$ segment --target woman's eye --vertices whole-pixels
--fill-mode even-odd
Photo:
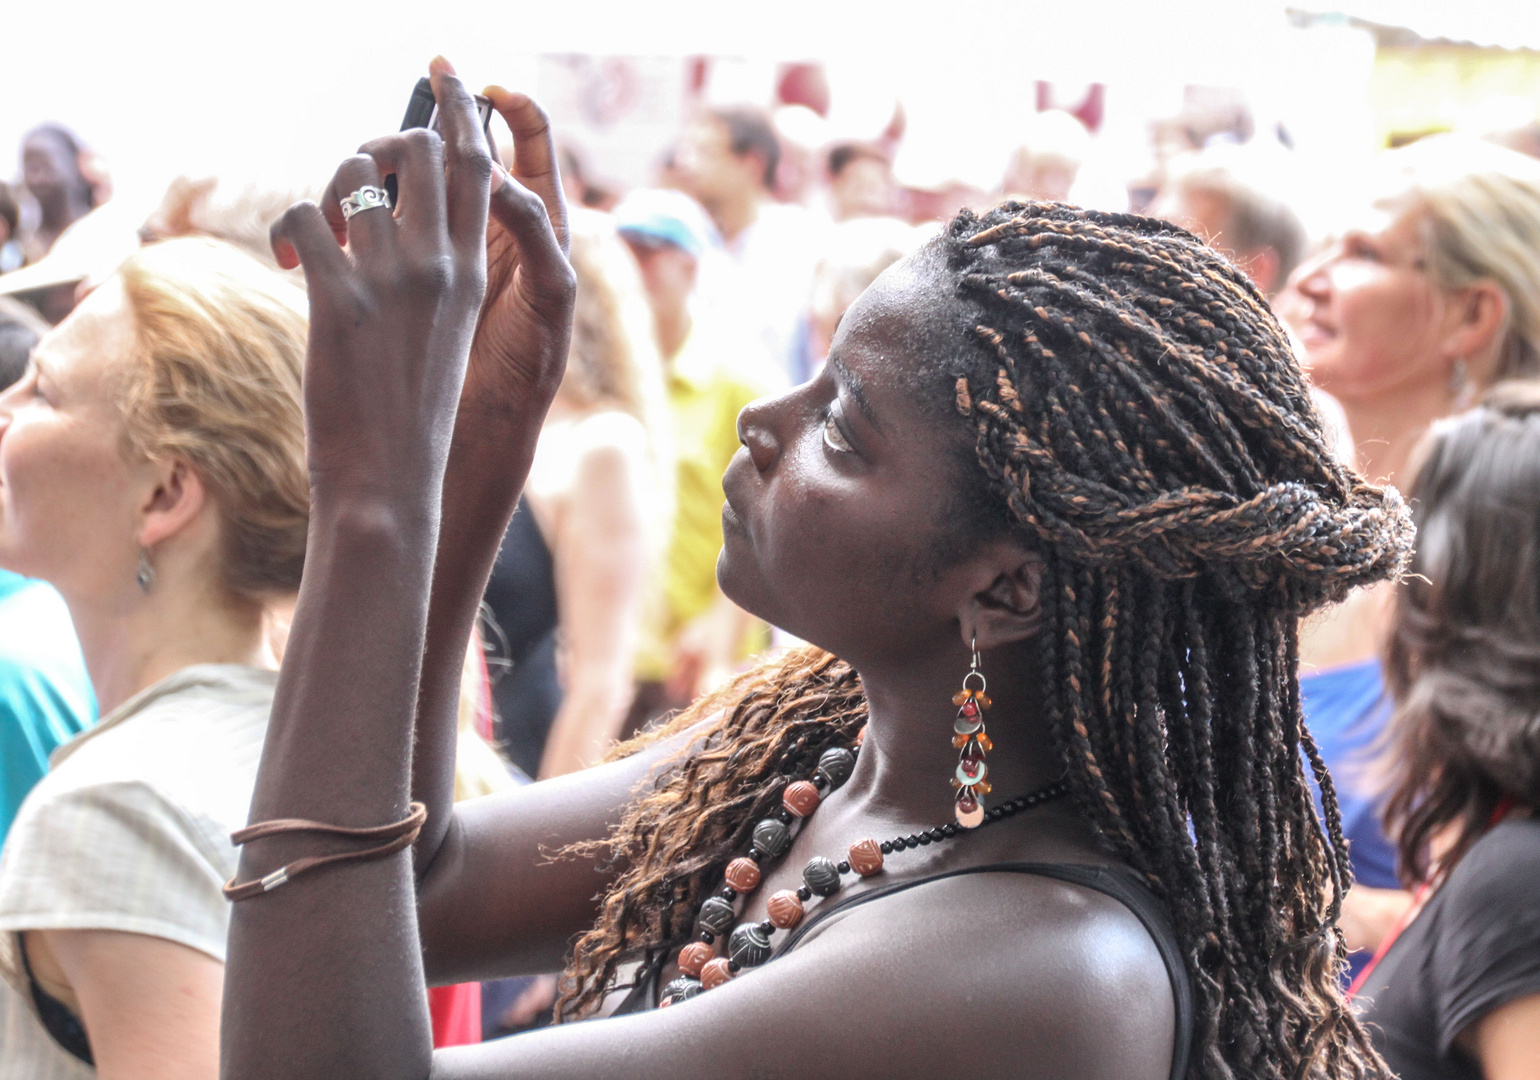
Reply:
[[[1349,257],[1366,261],[1380,262],[1380,255],[1377,249],[1360,239],[1348,243],[1346,252]]]
[[[832,448],[841,452],[853,452],[853,448],[840,429],[832,411],[825,413],[824,427],[823,429],[825,442]]]

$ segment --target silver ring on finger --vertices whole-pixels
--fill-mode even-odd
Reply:
[[[374,185],[364,185],[339,201],[345,222],[359,212],[376,208],[390,209],[389,195],[385,189]]]

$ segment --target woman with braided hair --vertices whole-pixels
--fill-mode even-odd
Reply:
[[[742,411],[742,449],[727,472],[720,582],[731,599],[815,645],[764,665],[601,767],[450,807],[451,676],[500,532],[560,367],[571,285],[560,247],[565,219],[544,119],[523,96],[494,93],[517,138],[514,176],[495,175],[485,310],[477,274],[486,192],[474,109],[443,65],[435,73],[446,137],[392,136],[340,168],[334,194],[394,170],[402,188],[396,214],[354,213],[344,253],[315,207],[295,208],[277,230],[308,272],[315,325],[307,384],[317,523],[237,883],[225,1011],[223,1073],[231,1078],[979,1077],[1186,1078],[1385,1076],[1337,988],[1339,900],[1350,882],[1330,784],[1300,720],[1295,667],[1299,616],[1361,583],[1396,573],[1408,543],[1408,519],[1395,495],[1367,486],[1332,459],[1281,331],[1245,277],[1184,231],[1142,218],[1023,203],[959,217],[943,235],[884,274],[843,319],[826,368],[814,381]],[[610,1016],[432,1054],[420,986],[545,970],[567,963],[564,1017]],[[455,399],[390,389],[463,381],[456,422]],[[1326,789],[1324,825],[1312,809],[1311,771]],[[397,852],[415,837],[415,878]],[[316,855],[347,858],[301,876]]]

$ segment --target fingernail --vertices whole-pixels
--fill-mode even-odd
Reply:
[[[494,160],[492,164],[492,180],[490,188],[491,193],[497,192],[504,184],[510,175],[502,164]]]
[[[456,73],[452,64],[443,55],[437,55],[430,61],[429,68],[430,74],[442,74],[455,75]]]

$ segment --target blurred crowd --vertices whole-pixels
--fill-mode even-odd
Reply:
[[[738,449],[737,412],[750,401],[809,379],[826,360],[850,303],[885,269],[922,245],[959,210],[1017,198],[1148,214],[1197,233],[1243,268],[1295,341],[1338,455],[1414,499],[1421,530],[1414,578],[1363,592],[1301,629],[1301,692],[1309,729],[1335,780],[1356,881],[1343,909],[1351,981],[1370,985],[1406,1076],[1483,1075],[1436,1069],[1451,1052],[1480,1064],[1480,1018],[1540,994],[1540,939],[1489,907],[1474,930],[1452,914],[1441,925],[1471,938],[1430,983],[1386,985],[1380,958],[1402,934],[1437,935],[1422,907],[1461,898],[1437,886],[1466,864],[1499,876],[1466,905],[1508,895],[1502,866],[1539,867],[1535,854],[1478,855],[1504,818],[1526,817],[1540,798],[1540,531],[1540,341],[1540,163],[1534,126],[1484,140],[1439,134],[1382,154],[1371,170],[1344,183],[1330,233],[1297,206],[1286,134],[1256,130],[1246,115],[1177,118],[1151,127],[1149,167],[1132,177],[1097,169],[1095,115],[1046,108],[1027,117],[996,189],[904,187],[894,176],[903,118],[871,140],[822,140],[805,106],[703,108],[655,165],[655,186],[621,192],[594,179],[577,147],[562,155],[579,293],[567,374],[542,430],[529,482],[495,563],[462,682],[461,796],[587,768],[627,738],[727,683],[749,658],[791,642],[730,602],[716,585],[725,467]],[[195,901],[77,897],[94,850],[59,850],[113,815],[149,821],[195,804],[211,837],[245,822],[202,785],[169,779],[153,800],[79,809],[62,786],[21,807],[52,761],[103,775],[143,768],[145,748],[92,759],[90,739],[153,704],[140,680],[102,682],[101,671],[195,672],[232,717],[262,696],[234,667],[281,655],[305,504],[299,396],[303,298],[276,270],[266,229],[300,191],[259,189],[234,176],[178,178],[150,216],[132,221],[114,209],[108,168],[70,128],[50,122],[25,135],[15,182],[0,185],[0,385],[0,439],[30,440],[13,451],[42,454],[74,424],[98,425],[90,451],[59,459],[48,510],[16,524],[51,553],[30,561],[1,550],[0,595],[0,831],[31,816],[25,844],[0,864],[0,931],[37,945],[0,948],[0,973],[65,1049],[116,1053],[91,965],[44,931],[100,927],[166,936],[218,961],[217,919]],[[549,1016],[550,979],[435,990],[435,1020],[444,1043],[509,1034]],[[107,461],[119,443],[193,463],[202,476],[160,475],[158,531],[129,534],[111,492],[131,466]],[[120,319],[71,320],[30,367],[32,348],[128,260]],[[232,872],[203,852],[160,853],[164,888],[194,890]],[[256,765],[234,722],[207,759],[237,771]],[[158,602],[155,612],[119,626],[123,580]],[[54,419],[19,423],[38,398],[53,398]],[[1452,1034],[1438,1012],[1447,996],[1463,1003]],[[1492,961],[1504,939],[1532,953]],[[0,1040],[0,1077],[20,1042]],[[64,922],[38,921],[38,909],[75,912]]]

